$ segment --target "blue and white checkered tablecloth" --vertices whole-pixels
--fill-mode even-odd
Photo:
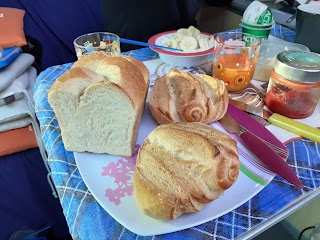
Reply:
[[[280,177],[276,176],[273,181],[269,184],[258,194],[246,203],[232,211],[214,220],[189,229],[173,233],[149,237],[138,236],[126,229],[112,218],[98,203],[87,188],[76,165],[73,153],[65,150],[61,137],[57,120],[47,100],[47,92],[57,77],[71,67],[71,63],[48,68],[39,75],[36,82],[34,96],[36,107],[36,113],[41,126],[42,136],[49,156],[48,160],[52,173],[53,181],[58,193],[66,220],[73,239],[89,240],[110,239],[182,239],[234,239],[256,227],[261,223],[266,221],[293,202],[320,187],[320,144],[304,139],[294,141],[286,145],[289,150],[288,164],[294,169],[305,186],[302,191],[290,185]],[[142,61],[158,58],[157,54],[150,49],[146,48],[125,53]],[[277,24],[270,34],[283,39],[292,42],[294,37],[294,32]]]

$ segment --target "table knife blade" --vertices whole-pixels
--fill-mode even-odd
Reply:
[[[273,172],[277,174],[290,182],[299,188],[303,188],[304,186],[294,172],[290,167],[286,161],[285,161],[274,151],[264,142],[258,137],[250,131],[246,130],[234,120],[227,112],[224,117],[219,120],[220,124],[230,133],[236,133],[241,138],[248,148],[252,152]]]
[[[279,150],[278,153],[282,158],[286,160],[288,156],[288,150],[285,145],[260,123],[249,114],[232,105],[233,104],[229,104],[227,110],[228,114],[232,116],[237,122],[245,128],[253,133],[265,141],[273,145],[274,147],[275,148]]]

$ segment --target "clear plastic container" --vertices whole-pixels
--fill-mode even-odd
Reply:
[[[310,116],[314,111],[320,97],[320,55],[315,53],[295,51],[285,51],[277,54],[271,77],[268,86],[265,102],[267,106],[271,111],[293,119],[301,119]]]
[[[253,79],[266,82],[269,81],[277,54],[284,51],[299,51],[310,52],[310,51],[306,46],[299,44],[282,41],[272,40],[263,40],[260,49],[259,57],[258,59],[253,77]]]

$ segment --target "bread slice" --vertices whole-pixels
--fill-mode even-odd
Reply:
[[[236,181],[239,174],[239,170],[240,164],[236,142],[230,136],[202,123],[172,123],[161,125],[151,132],[142,145],[137,156],[136,169],[134,173],[134,195],[140,209],[147,215],[157,219],[169,220],[177,217],[184,213],[200,211],[205,205],[217,198]]]
[[[80,63],[75,63],[73,67],[58,78],[51,88],[48,93],[48,100],[56,115],[61,131],[63,141],[66,149],[70,151],[83,152],[106,153],[115,155],[132,156],[137,137],[144,108],[145,100],[148,88],[147,82],[140,68],[126,58],[120,57],[103,57],[93,54],[91,59],[94,64],[90,64],[90,55],[83,57]]]

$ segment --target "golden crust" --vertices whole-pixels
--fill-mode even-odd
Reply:
[[[120,70],[120,76],[115,79],[117,84],[128,94],[133,101],[137,107],[142,101],[144,104],[146,94],[148,90],[148,86],[145,80],[142,72],[139,67],[125,57],[120,56],[118,57],[112,57],[104,58],[98,65],[97,72],[103,73],[102,71],[109,66],[117,66]],[[105,77],[108,78],[109,74],[106,73]],[[112,78],[109,79],[113,82]]]
[[[205,205],[217,198],[236,181],[239,174],[240,163],[238,153],[236,141],[228,135],[202,123],[191,123],[173,123],[160,125],[152,132],[148,136],[141,147],[138,154],[136,164],[136,169],[134,175],[134,194],[139,208],[146,214],[154,218],[166,220],[174,219],[184,213],[200,211]]]
[[[159,124],[174,122],[197,122],[208,123],[216,121],[222,118],[226,112],[228,104],[228,93],[224,83],[219,80],[204,74],[193,74],[173,69],[171,72],[157,79],[156,80],[153,88],[149,95],[148,99],[150,110],[153,116]]]
[[[103,52],[94,52],[94,53],[87,55],[77,60],[72,66],[72,68],[81,67],[88,67],[88,66],[93,64],[93,63],[97,62],[97,63],[108,57],[110,57],[111,56]]]
[[[87,151],[120,155],[131,156],[136,142],[141,120],[143,114],[145,101],[148,89],[150,74],[143,63],[124,56],[112,57],[102,52],[98,52],[83,57],[74,63],[74,65],[57,79],[48,92],[48,100],[56,115],[61,129],[62,137],[66,147],[71,151]],[[88,95],[93,95],[98,92],[100,88],[105,90],[108,89],[110,93],[114,93],[113,100],[103,95],[107,99],[105,103],[113,106],[115,102],[120,103],[129,101],[122,101],[129,99],[130,105],[126,107],[132,108],[131,119],[123,119],[123,127],[126,132],[126,140],[114,139],[121,143],[111,144],[105,144],[106,141],[100,141],[99,144],[92,144],[87,141],[77,141],[82,135],[81,131],[77,130],[79,121],[73,118],[72,112],[77,111],[80,102]],[[86,116],[85,114],[79,113],[83,119],[94,117],[96,116]],[[113,137],[122,139],[124,135],[120,135],[114,134]],[[98,136],[103,139],[108,137],[109,132],[105,132],[105,136]],[[96,136],[90,136],[90,130],[86,130],[88,137],[96,138]],[[122,152],[116,151],[119,146]],[[108,124],[106,120],[100,124]],[[92,109],[97,105],[91,104]],[[115,109],[120,113],[122,109]],[[91,123],[87,120],[89,128]],[[81,123],[87,121],[81,119]],[[114,112],[118,117],[120,114]],[[113,143],[117,141],[109,140]],[[87,129],[86,126],[81,129]],[[123,131],[122,127],[119,132]]]
[[[122,56],[125,58],[129,61],[131,62],[138,67],[141,71],[144,77],[146,83],[149,87],[150,81],[150,73],[147,67],[140,61],[139,61],[136,59],[132,57],[128,56]]]
[[[106,76],[101,72],[98,71],[105,68],[108,66],[115,66],[119,68],[119,75],[117,78],[115,83],[119,85],[130,97],[134,103],[137,108],[142,102],[144,106],[146,94],[148,90],[150,75],[149,71],[143,63],[131,57],[123,56],[112,57],[105,53],[101,52],[97,52],[89,55],[87,55],[78,60],[73,64],[72,68],[68,70],[58,78],[49,91],[54,90],[60,88],[62,83],[71,79],[78,78],[92,80],[93,82],[110,80],[108,77],[108,72]],[[109,76],[114,74],[112,71]]]
[[[75,68],[69,69],[60,76],[59,76],[51,87],[49,91],[49,93],[54,90],[60,89],[63,83],[71,80],[77,78],[86,79],[89,81],[95,82],[98,81],[103,81],[107,80],[101,75],[87,68],[81,67],[77,67]]]

